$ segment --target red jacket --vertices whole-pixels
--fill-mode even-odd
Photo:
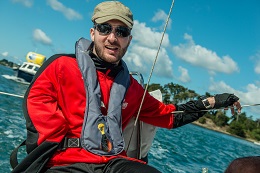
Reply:
[[[38,144],[40,144],[44,141],[56,142],[60,142],[65,136],[71,138],[73,137],[80,138],[86,102],[86,95],[82,76],[75,58],[62,56],[51,63],[36,80],[31,88],[27,101],[27,108],[32,122],[39,133]],[[139,119],[147,123],[164,128],[173,128],[174,118],[172,112],[176,109],[174,105],[166,105],[158,101],[147,93],[141,110]],[[108,157],[95,155],[82,148],[68,148],[65,150],[57,151],[50,160],[48,166],[55,166],[80,162],[91,163],[104,163],[113,158],[126,156],[124,152],[117,156],[112,156]],[[143,96],[144,90],[142,86],[131,76],[131,83],[129,88],[128,88],[122,108],[122,127],[125,128],[131,117],[136,116]],[[103,109],[107,108],[109,97],[110,89],[114,79],[97,70],[97,74],[101,89],[102,100],[105,106]]]

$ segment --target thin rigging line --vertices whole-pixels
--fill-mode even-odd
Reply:
[[[136,118],[135,122],[134,123],[133,129],[130,137],[128,145],[126,149],[126,153],[128,150],[129,146],[131,142],[132,137],[138,121],[140,114],[141,109],[144,101],[145,96],[147,92],[147,91],[150,81],[155,65],[158,58],[158,57],[162,43],[166,30],[170,17],[174,3],[174,0],[172,0],[172,2],[169,13],[168,14],[166,22],[164,28],[160,42],[157,52],[155,59],[152,66],[150,74],[148,80],[141,102]]]

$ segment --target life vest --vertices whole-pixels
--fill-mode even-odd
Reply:
[[[126,91],[130,84],[130,76],[126,64],[122,60],[122,69],[115,78],[111,89],[110,94],[108,109],[107,115],[102,115],[100,107],[101,107],[101,93],[99,83],[97,79],[96,69],[94,63],[89,56],[88,49],[89,41],[83,38],[81,38],[76,45],[76,55],[77,61],[83,77],[86,93],[86,106],[81,136],[81,146],[88,151],[98,155],[107,155],[105,156],[120,154],[124,149],[124,139],[122,133],[122,126],[121,115],[122,105],[125,95]]]

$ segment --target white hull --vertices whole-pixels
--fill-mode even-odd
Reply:
[[[17,77],[23,79],[25,81],[30,83],[32,80],[37,71],[40,67],[39,65],[32,63],[28,62],[24,62],[21,67],[18,68],[17,73]]]

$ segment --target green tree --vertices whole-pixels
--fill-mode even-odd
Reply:
[[[148,92],[153,91],[159,89],[162,93],[163,87],[159,84],[150,84],[148,87]]]
[[[244,122],[244,128],[248,131],[252,131],[252,130],[257,128],[257,123],[251,119],[253,118],[251,117],[247,118]]]
[[[260,141],[260,129],[259,128],[257,129],[253,129],[250,133],[250,137],[259,141]]]
[[[260,126],[260,119],[258,119],[256,120],[257,124],[257,128],[259,128]]]
[[[245,138],[246,136],[246,135],[243,128],[242,124],[236,121],[232,121],[227,131],[232,134]]]
[[[189,89],[182,86],[178,84],[171,83],[167,83],[169,84],[164,85],[163,89],[164,91],[163,95],[163,99],[165,103],[172,103],[176,104],[186,102],[199,96],[194,90],[189,90]]]
[[[218,126],[222,127],[226,125],[227,125],[228,120],[229,122],[229,117],[226,116],[225,112],[221,111],[217,111],[215,117],[214,115],[215,118],[213,120],[214,123]]]
[[[204,124],[206,123],[206,118],[204,117],[200,117],[198,120],[199,123]]]

